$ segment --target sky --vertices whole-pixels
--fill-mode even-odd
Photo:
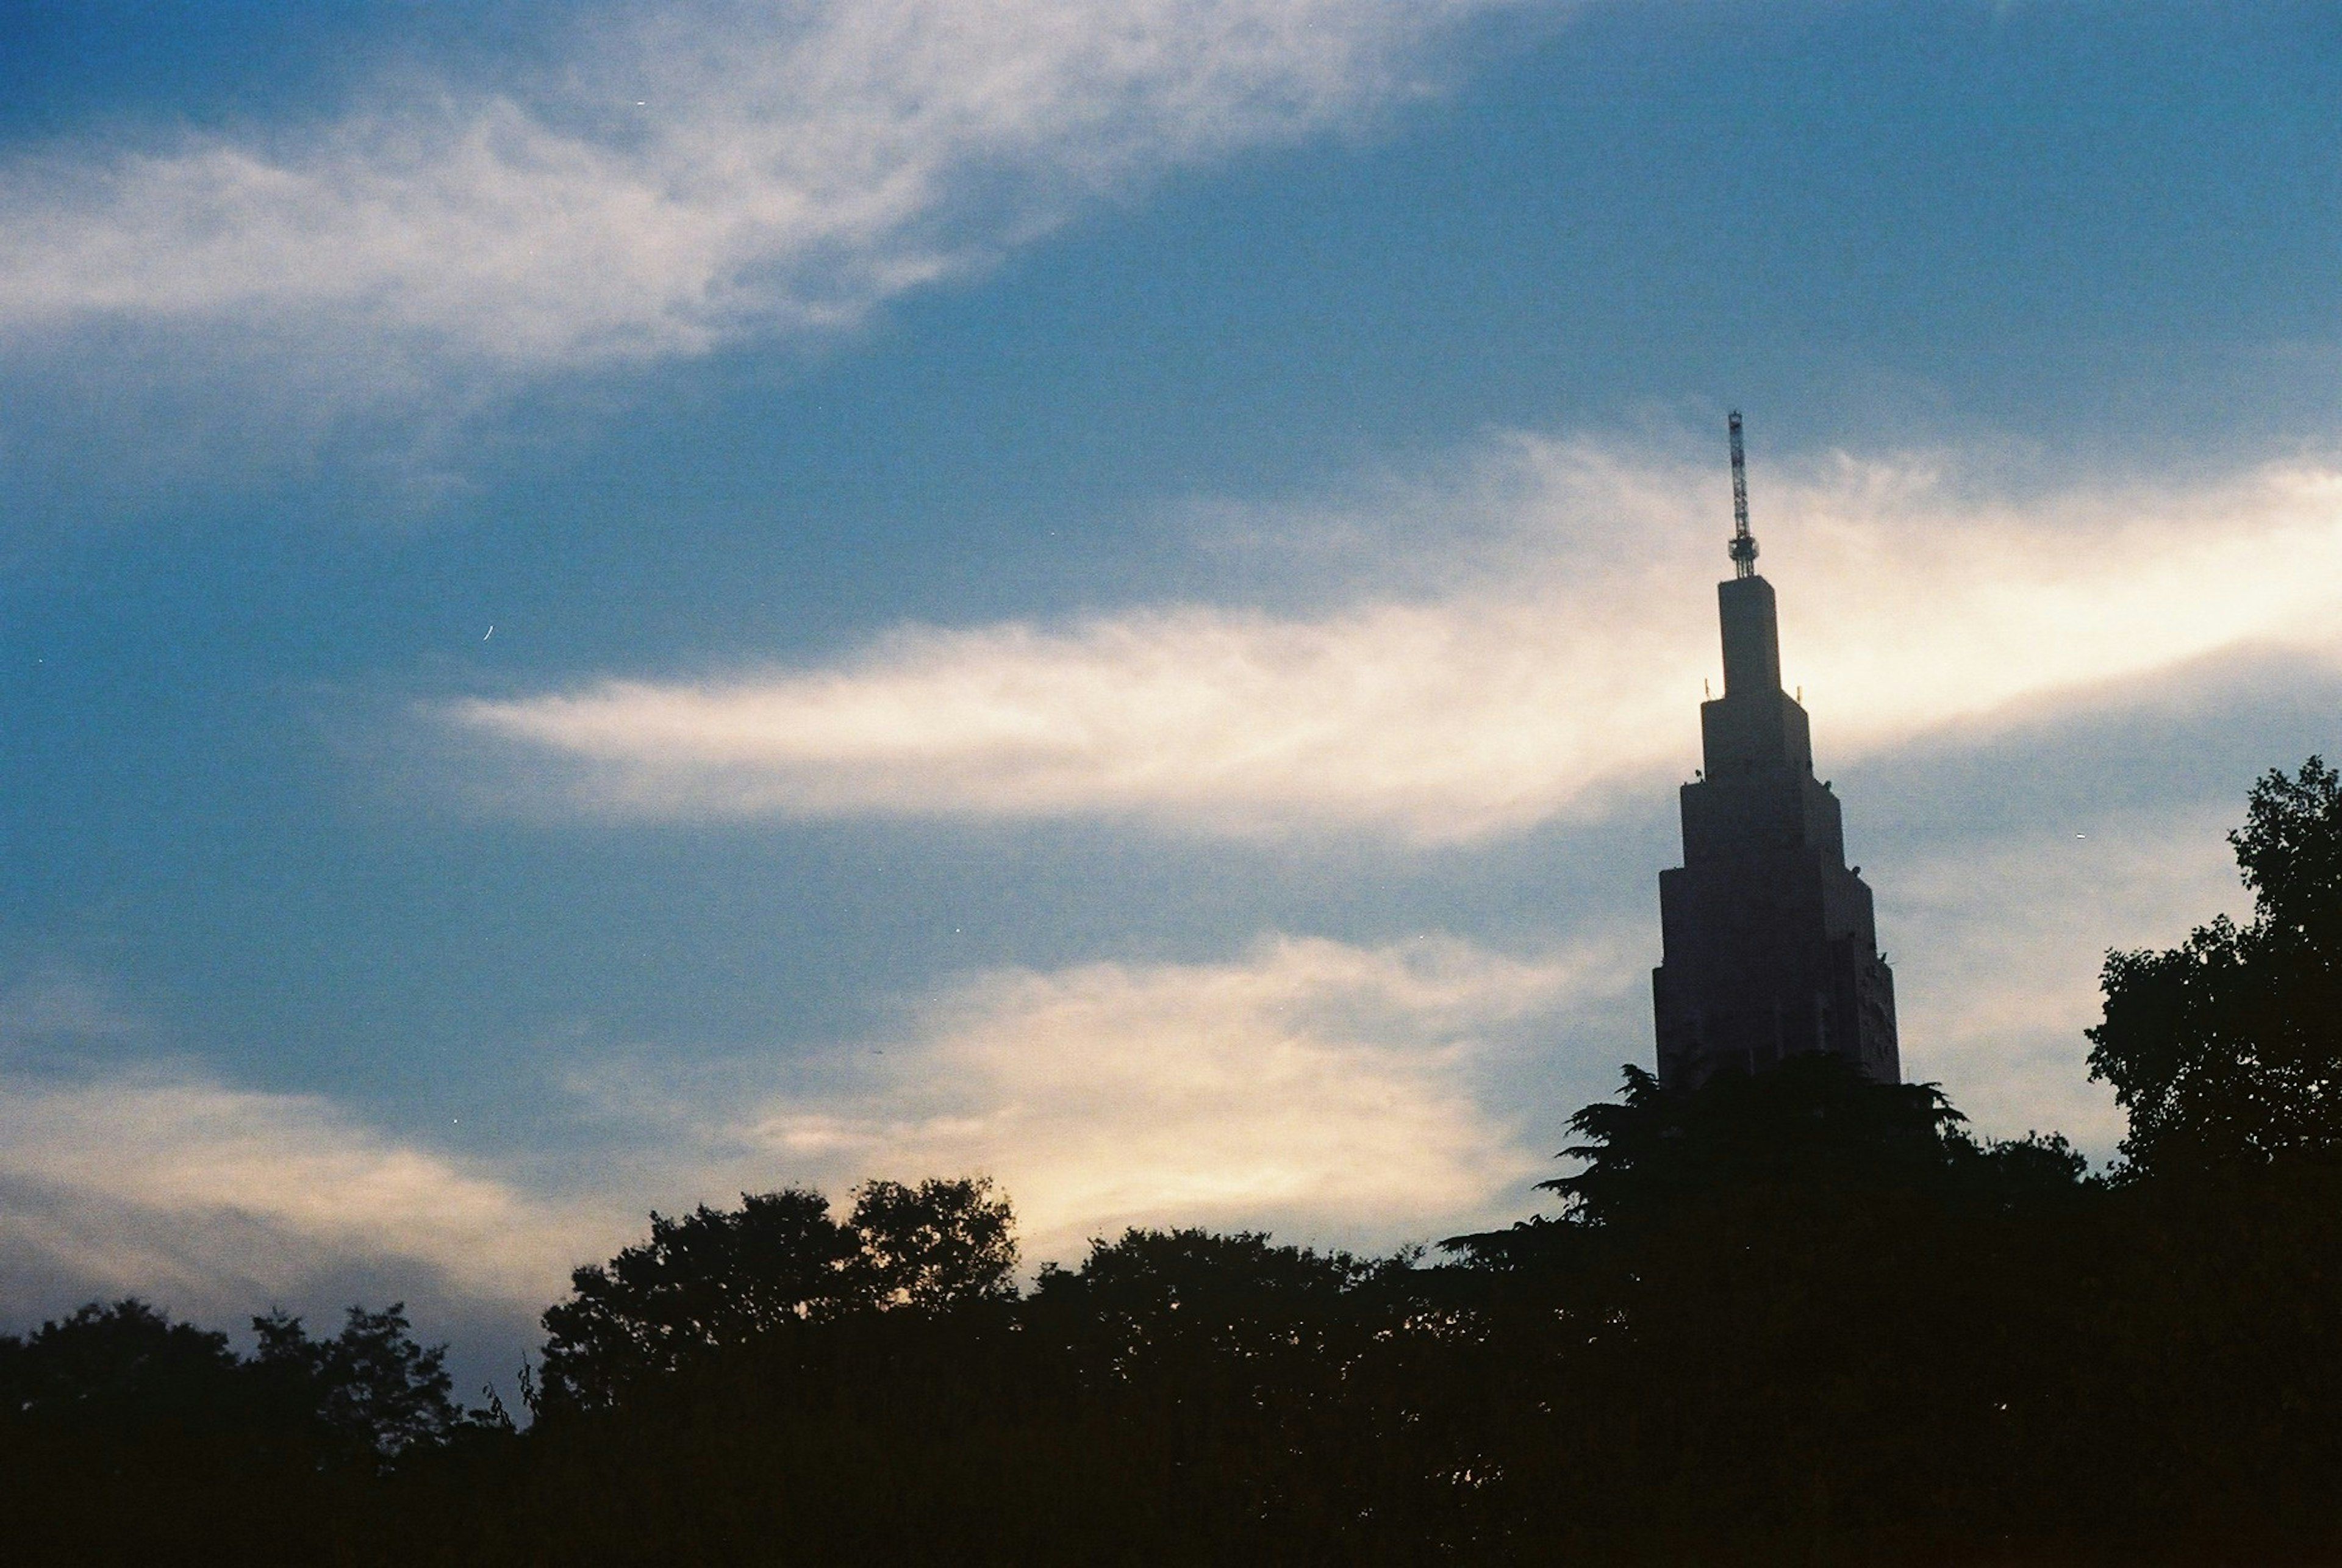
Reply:
[[[2224,841],[2256,776],[2342,745],[2342,15],[2327,5],[1769,0],[716,0],[683,4],[0,0],[0,1330],[132,1291],[205,1323],[400,1298],[469,1381],[510,1374],[571,1269],[640,1236],[647,1215],[784,1185],[988,1172],[1016,1203],[1028,1265],[1136,1223],[1266,1228],[1289,1240],[1383,1250],[1534,1213],[1570,1114],[1650,1060],[1657,870],[1675,862],[1731,516],[1723,415],[1746,412],[1753,524],[1781,604],[1785,680],[1801,691],[1897,977],[1903,1062],[1997,1137],[2057,1128],[2104,1160],[2123,1124],[2084,1062],[2102,956],[2247,907]]]

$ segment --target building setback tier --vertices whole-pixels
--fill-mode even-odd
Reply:
[[[1829,786],[1814,777],[1808,718],[1800,703],[1781,689],[1776,601],[1772,585],[1752,573],[1717,585],[1726,678],[1724,695],[1701,705],[1704,768],[1680,793],[1684,864],[1659,874],[1664,960],[1653,974],[1659,1077],[1665,1086],[1694,1086],[1722,1072],[1755,1073],[1799,1053],[1838,1054],[1876,1082],[1898,1082],[1900,1075],[1891,971],[1877,952],[1871,891],[1844,860],[1841,805]]]

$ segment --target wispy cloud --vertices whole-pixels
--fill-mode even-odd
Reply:
[[[265,135],[202,135],[133,152],[57,146],[0,165],[0,342],[80,328],[202,328],[317,365],[349,396],[405,393],[450,365],[521,373],[702,350],[730,337],[831,330],[905,290],[970,271],[1063,219],[1078,203],[1166,170],[1341,125],[1421,89],[1435,45],[1466,18],[1509,0],[690,0],[603,18],[559,70],[498,85],[403,78],[382,84],[364,108]]]
[[[1266,1225],[1380,1243],[1521,1209],[1549,1151],[1529,1145],[1511,1108],[1490,1104],[1492,1077],[1529,1031],[1615,977],[1590,952],[1531,961],[1510,958],[1446,937],[1427,936],[1382,949],[1288,937],[1267,939],[1244,958],[1220,964],[1096,964],[1048,972],[1012,970],[980,974],[926,1005],[906,1036],[856,1046],[849,1081],[816,1090],[673,1098],[656,1074],[614,1071],[592,1087],[623,1115],[667,1123],[683,1158],[798,1173],[840,1186],[870,1174],[980,1170],[996,1174],[1015,1198],[1033,1256],[1071,1256],[1087,1237],[1136,1223]]]
[[[75,1044],[135,1037],[144,1033],[144,1021],[105,984],[71,967],[51,964],[0,985],[0,1058],[32,1051],[56,1041]]]
[[[1429,935],[1386,949],[1279,937],[1229,963],[986,972],[927,998],[904,1034],[841,1048],[816,1084],[774,1088],[778,1063],[734,1064],[748,1082],[697,1095],[707,1068],[606,1069],[586,1082],[579,1144],[555,1169],[514,1150],[500,1163],[462,1159],[384,1132],[324,1097],[235,1089],[198,1072],[153,1064],[103,1073],[0,1074],[0,1254],[18,1281],[0,1293],[0,1313],[56,1311],[45,1278],[77,1294],[130,1290],[227,1318],[357,1277],[385,1292],[524,1313],[558,1296],[572,1265],[607,1254],[639,1233],[642,1213],[808,1180],[838,1193],[868,1176],[986,1171],[1016,1197],[1032,1256],[1071,1255],[1086,1235],[1139,1221],[1287,1225],[1351,1240],[1388,1241],[1517,1208],[1545,1151],[1525,1148],[1513,1116],[1486,1104],[1487,1076],[1528,1029],[1604,980],[1590,954],[1525,962]]]
[[[29,1255],[88,1289],[116,1289],[215,1301],[241,1283],[255,1309],[338,1263],[386,1264],[460,1296],[522,1306],[550,1299],[585,1248],[614,1230],[589,1210],[532,1196],[498,1174],[384,1135],[319,1097],[236,1090],[201,1076],[151,1068],[102,1075],[11,1074],[0,1080],[0,1240],[22,1267]]]
[[[1366,592],[1348,605],[1302,617],[1172,604],[1053,627],[903,628],[836,664],[695,682],[609,679],[567,692],[454,704],[451,723],[508,749],[523,791],[590,813],[662,818],[1125,815],[1207,833],[1381,829],[1427,840],[1466,839],[1598,807],[1607,789],[1697,760],[1694,705],[1716,661],[1711,580],[1721,557],[1715,465],[1604,443],[1513,437],[1436,482],[1396,491],[1394,514],[1350,519],[1366,537],[1399,537],[1409,507],[1473,517],[1477,565],[1447,564],[1432,594]],[[1758,526],[1783,602],[1786,672],[1810,694],[1822,756],[1846,760],[2016,702],[2074,695],[2241,646],[2269,644],[2331,662],[2342,639],[2342,472],[2310,464],[2258,468],[2174,489],[2071,484],[2019,494],[1995,490],[1987,454],[1864,457],[1834,454],[1767,471]]]

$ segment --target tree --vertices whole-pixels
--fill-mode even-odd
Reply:
[[[1567,1124],[1585,1141],[1563,1152],[1586,1163],[1578,1174],[1538,1183],[1566,1199],[1571,1217],[1596,1225],[1628,1221],[1699,1195],[1753,1189],[1867,1188],[1928,1180],[1943,1170],[1964,1118],[1934,1084],[1881,1084],[1869,1081],[1840,1058],[1817,1054],[1796,1056],[1753,1076],[1726,1075],[1693,1089],[1662,1087],[1646,1070],[1627,1065],[1621,1101],[1586,1105]]]
[[[5,1341],[8,1353],[0,1356],[0,1413],[52,1421],[111,1425],[162,1421],[210,1424],[233,1406],[238,1364],[223,1333],[173,1321],[167,1313],[134,1296],[106,1305],[91,1302],[62,1319],[49,1321],[24,1341]]]
[[[1095,1239],[1077,1272],[1049,1263],[1041,1272],[1033,1299],[1045,1315],[1077,1316],[1122,1343],[1126,1349],[1186,1339],[1239,1343],[1262,1335],[1290,1341],[1282,1325],[1330,1310],[1380,1273],[1406,1266],[1406,1255],[1384,1263],[1363,1261],[1347,1253],[1276,1244],[1265,1232],[1217,1233],[1196,1228],[1157,1230],[1131,1227],[1116,1242]]]
[[[1447,1238],[1439,1244],[1472,1267],[1513,1271],[1576,1266],[1591,1242],[1729,1207],[1732,1225],[1750,1223],[1752,1206],[1810,1215],[1821,1203],[1860,1204],[1887,1193],[1923,1194],[1934,1201],[2009,1212],[2072,1194],[2085,1187],[2087,1162],[2061,1134],[2030,1133],[2017,1139],[1977,1141],[1937,1084],[1877,1084],[1835,1055],[1798,1054],[1753,1075],[1724,1074],[1696,1087],[1664,1087],[1647,1070],[1626,1064],[1620,1099],[1584,1106],[1566,1124],[1581,1140],[1559,1155],[1584,1162],[1579,1172],[1537,1184],[1564,1198],[1561,1218],[1534,1217],[1501,1230]]]
[[[299,1318],[278,1310],[252,1321],[257,1344],[249,1367],[274,1407],[288,1418],[305,1419],[330,1449],[371,1462],[387,1462],[415,1444],[443,1442],[463,1420],[450,1395],[445,1345],[425,1347],[413,1341],[403,1302],[377,1313],[353,1304],[341,1333],[330,1340],[311,1339]]]
[[[608,1406],[643,1380],[674,1373],[709,1353],[741,1346],[788,1326],[860,1310],[901,1308],[926,1312],[1009,1294],[1016,1256],[1011,1205],[983,1176],[919,1183],[872,1182],[856,1190],[855,1208],[844,1223],[832,1219],[826,1197],[806,1187],[744,1196],[738,1211],[697,1210],[676,1220],[653,1213],[649,1241],[572,1273],[573,1295],[545,1313],[544,1396],[551,1409]]]
[[[622,1250],[609,1263],[581,1266],[572,1274],[573,1296],[542,1314],[549,1336],[544,1354],[544,1396],[550,1408],[606,1406],[643,1378],[674,1372],[701,1353],[739,1343],[837,1303],[844,1263],[855,1253],[855,1238],[830,1216],[828,1200],[817,1192],[795,1187],[761,1194],[744,1194],[738,1211],[716,1211],[703,1205],[680,1219],[652,1213],[648,1242]]]
[[[1002,1298],[1012,1293],[1017,1253],[1011,1205],[985,1176],[926,1180],[914,1188],[893,1181],[872,1181],[858,1188],[847,1227],[856,1245],[846,1273],[854,1299],[870,1305],[937,1310],[966,1302]]]
[[[2103,972],[2104,1019],[2088,1032],[2091,1075],[2112,1084],[2131,1124],[2123,1152],[2140,1174],[2256,1165],[2284,1154],[2342,1148],[2342,778],[2312,755],[2294,777],[2274,769],[2251,790],[2247,823],[2229,835],[2244,884],[2254,894],[2255,918],[2241,927],[2224,915],[2196,930],[2176,949],[2108,953]]]

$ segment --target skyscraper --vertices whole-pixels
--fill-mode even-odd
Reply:
[[[1753,570],[1757,547],[1747,528],[1739,414],[1730,424],[1736,501],[1735,576],[1718,584],[1725,681],[1724,694],[1701,705],[1704,770],[1680,791],[1684,865],[1660,873],[1663,958],[1653,977],[1660,1082],[1693,1086],[1723,1071],[1755,1073],[1797,1053],[1825,1052],[1840,1055],[1877,1082],[1900,1081],[1891,971],[1877,952],[1871,891],[1845,863],[1839,801],[1814,774],[1808,718],[1800,703],[1781,689],[1776,601],[1773,587]]]

